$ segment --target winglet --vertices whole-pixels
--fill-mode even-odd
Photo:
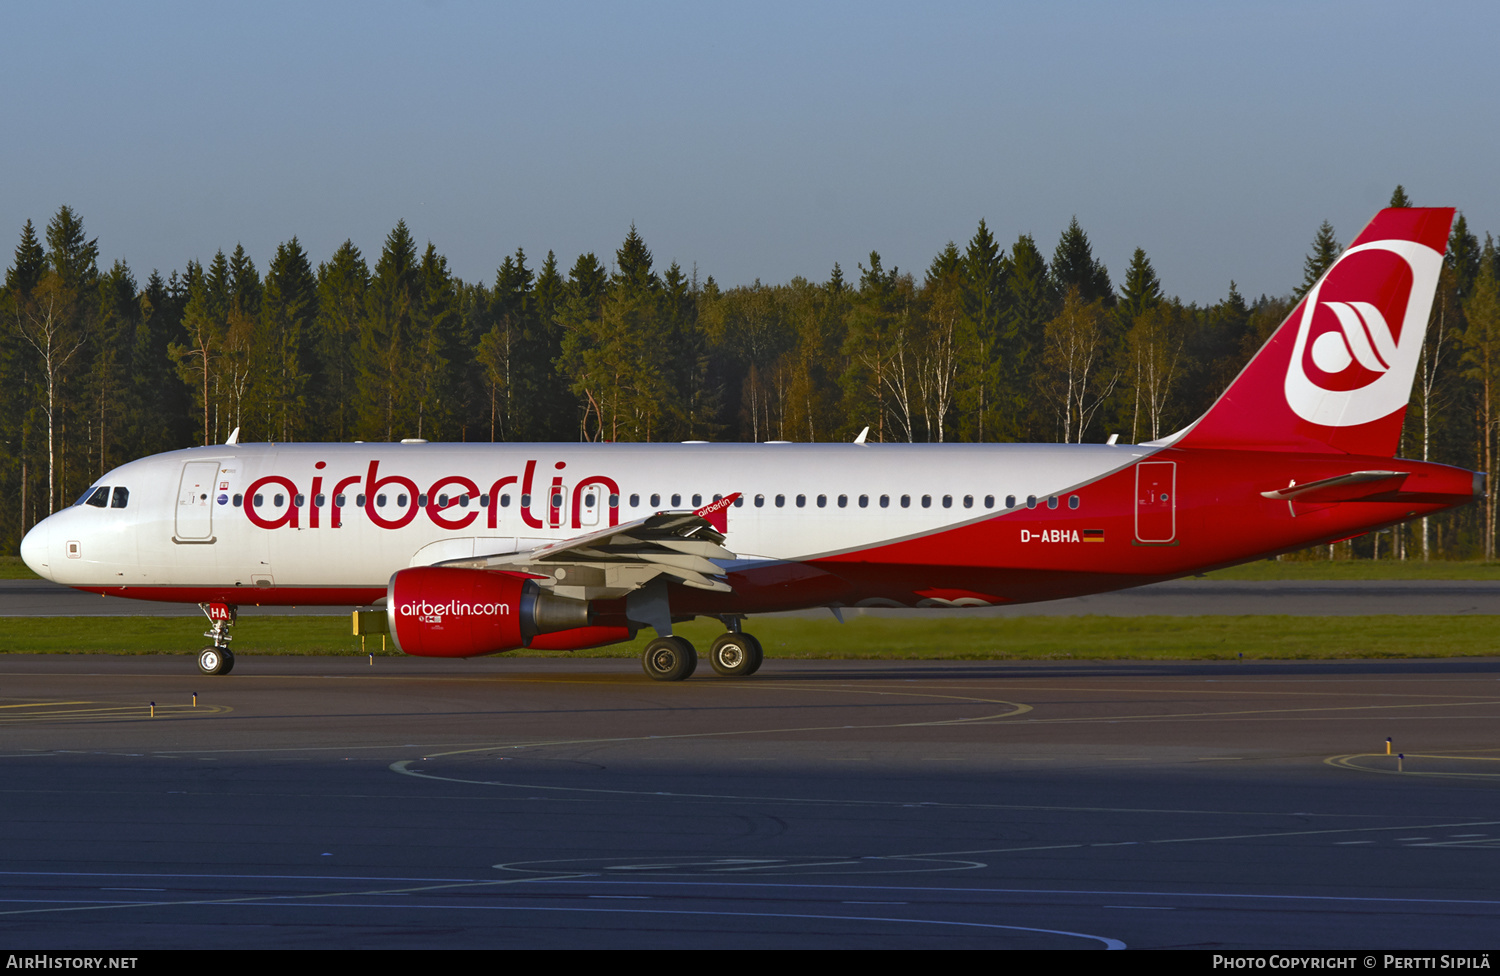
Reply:
[[[853,442],[856,444],[865,444],[870,428],[867,424],[856,437]]]
[[[710,503],[702,508],[695,510],[694,514],[706,520],[721,534],[727,534],[727,509],[739,499],[742,493],[737,492]]]
[[[236,426],[224,443],[227,445],[237,445],[241,428],[237,427]]]

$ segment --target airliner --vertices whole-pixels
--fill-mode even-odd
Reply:
[[[673,626],[694,617],[715,618],[726,628],[709,649],[710,664],[723,677],[748,677],[762,665],[762,646],[742,625],[752,614],[813,608],[999,606],[1135,587],[1342,539],[1470,503],[1485,492],[1482,473],[1395,457],[1454,210],[1400,208],[1381,211],[1314,286],[1205,415],[1172,436],[1140,444],[1012,444],[722,443],[272,444],[227,443],[171,452],[128,463],[105,474],[71,506],[40,521],[21,542],[24,561],[44,578],[104,596],[200,604],[211,625],[198,667],[214,675],[231,671],[230,630],[240,606],[345,605],[408,654],[462,658],[522,648],[579,649],[632,640],[643,627],[656,632],[642,653],[643,669],[654,680],[681,680],[694,673],[699,655]]]

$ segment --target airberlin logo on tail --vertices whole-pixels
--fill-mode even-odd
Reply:
[[[1410,240],[1385,240],[1364,244],[1347,251],[1305,298],[1284,390],[1289,406],[1302,419],[1330,427],[1354,426],[1378,420],[1404,407],[1408,401],[1441,263],[1440,253]]]

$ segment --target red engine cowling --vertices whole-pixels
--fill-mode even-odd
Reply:
[[[635,638],[635,631],[626,627],[597,625],[537,635],[527,643],[528,648],[540,650],[560,650],[564,651],[579,650],[629,641]]]
[[[387,611],[391,633],[400,651],[419,656],[468,657],[516,649],[536,635],[589,627],[587,603],[560,597],[544,592],[527,576],[493,571],[439,567],[416,567],[396,572],[387,590]]]

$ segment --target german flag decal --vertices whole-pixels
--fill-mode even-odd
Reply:
[[[1102,529],[1083,529],[1082,536],[1084,542],[1105,542],[1105,531]]]

